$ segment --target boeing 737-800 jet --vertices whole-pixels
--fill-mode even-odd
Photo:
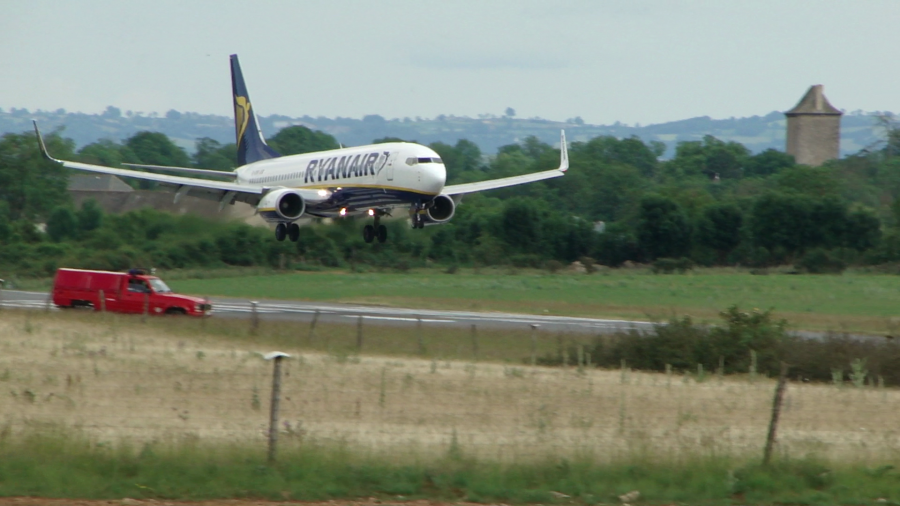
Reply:
[[[267,145],[258,125],[242,75],[237,55],[230,55],[238,164],[233,172],[177,167],[129,164],[134,169],[123,169],[55,159],[48,152],[35,121],[34,125],[42,155],[68,168],[154,181],[175,192],[176,203],[185,195],[217,200],[221,207],[240,201],[256,206],[261,217],[275,225],[275,236],[280,242],[287,238],[295,242],[299,236],[298,220],[304,217],[324,217],[333,218],[366,215],[373,218],[374,224],[366,224],[363,231],[365,242],[386,241],[387,231],[379,220],[393,209],[407,208],[414,228],[447,222],[454,216],[456,206],[465,194],[538,181],[563,175],[569,166],[565,136],[561,131],[559,168],[525,175],[458,185],[445,185],[446,169],[439,155],[428,147],[413,143],[398,142],[339,149],[298,155],[282,156]],[[160,174],[144,170],[160,170],[215,177],[219,180]]]

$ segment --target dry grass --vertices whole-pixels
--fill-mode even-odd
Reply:
[[[283,343],[277,347],[297,357],[286,362],[281,413],[281,439],[286,446],[306,442],[337,443],[353,449],[402,452],[413,456],[449,452],[500,460],[579,455],[608,460],[623,456],[679,459],[707,455],[761,455],[775,383],[768,379],[697,377],[590,369],[532,367],[520,364],[448,359],[422,359],[407,355],[355,355],[345,352],[329,353]],[[14,432],[41,422],[82,429],[98,442],[176,440],[265,441],[272,367],[255,353],[273,349],[272,342],[205,333],[184,320],[158,320],[142,326],[137,318],[110,315],[3,311],[0,318],[0,423]],[[825,458],[856,460],[897,457],[900,447],[893,406],[900,401],[899,390],[790,384],[779,432],[779,451],[794,456],[813,454]],[[485,350],[490,350],[491,335],[480,335]],[[527,335],[521,335],[522,350],[529,350]],[[339,331],[352,335],[356,327],[351,324]]]

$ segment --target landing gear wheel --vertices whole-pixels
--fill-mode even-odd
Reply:
[[[275,236],[278,241],[284,241],[287,234],[287,226],[283,223],[279,223],[275,229]]]
[[[292,223],[287,226],[287,234],[291,242],[297,242],[299,238],[300,231],[299,227],[296,223]]]
[[[375,228],[371,225],[366,225],[363,230],[363,237],[366,243],[372,243],[375,238]]]
[[[414,229],[423,229],[425,225],[423,216],[420,214],[416,214],[415,217],[413,225],[414,225]]]
[[[385,226],[383,225],[379,225],[376,230],[376,236],[379,243],[383,243],[386,241],[387,237],[387,230]]]

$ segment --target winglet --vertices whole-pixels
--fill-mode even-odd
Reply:
[[[56,162],[60,161],[50,156],[50,155],[46,147],[42,136],[37,125],[36,120],[33,120],[34,129],[37,137],[40,150],[43,157],[48,160]]]
[[[564,130],[561,130],[560,153],[560,166],[558,170],[562,172],[566,172],[569,167],[568,153],[567,148],[565,134]]]

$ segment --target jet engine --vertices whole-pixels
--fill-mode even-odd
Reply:
[[[456,203],[451,197],[444,195],[439,195],[433,199],[431,206],[426,209],[425,222],[438,224],[447,222],[454,216],[455,212]]]
[[[290,189],[273,190],[262,197],[257,207],[260,216],[267,221],[275,223],[290,222],[297,220],[305,213],[306,205],[304,198],[294,190]]]

